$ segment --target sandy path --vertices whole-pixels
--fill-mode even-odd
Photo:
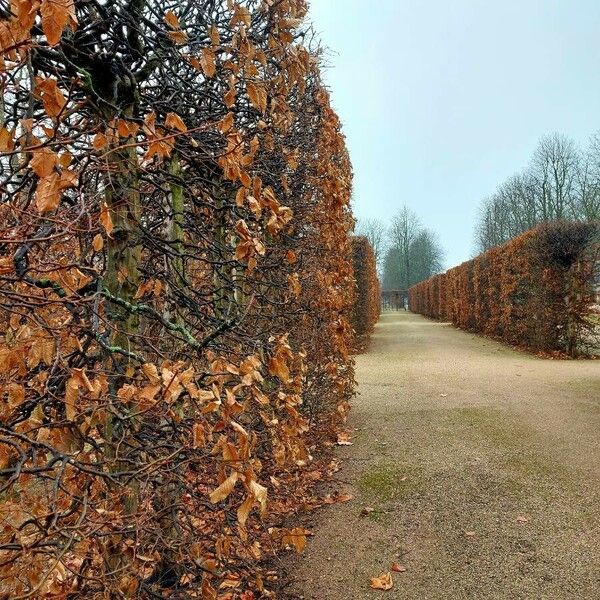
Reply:
[[[600,361],[545,361],[409,313],[383,314],[368,354],[358,357],[357,368],[360,396],[355,400],[350,425],[355,428],[353,446],[338,450],[345,465],[339,476],[354,499],[319,512],[314,523],[314,535],[304,555],[292,567],[291,596],[317,600],[388,598],[419,600],[600,599]],[[388,569],[393,560],[406,566],[406,572],[394,574],[394,588],[386,593],[369,589],[369,579]],[[359,516],[365,505],[376,509],[368,516]]]

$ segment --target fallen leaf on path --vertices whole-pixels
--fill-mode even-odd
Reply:
[[[519,523],[527,523],[529,522],[529,518],[525,516],[518,516],[516,520]]]
[[[333,459],[329,464],[327,468],[327,475],[331,475],[337,472],[341,469],[341,464],[340,460],[336,459]]]
[[[472,537],[476,536],[476,532],[474,531],[467,531],[463,534],[468,537]]]
[[[282,538],[282,546],[293,546],[298,553],[302,552],[306,546],[306,535],[312,535],[310,531],[300,527],[297,527],[290,530],[284,530]]]
[[[408,569],[406,567],[398,563],[393,563],[391,566],[391,570],[395,572],[404,572]]]
[[[393,583],[391,572],[386,572],[378,577],[372,578],[370,584],[371,588],[386,591],[392,589]]]
[[[349,501],[352,499],[352,495],[345,493],[341,493],[333,492],[335,493],[328,494],[323,498],[323,502],[326,504],[344,503]]]
[[[343,446],[347,446],[352,445],[350,434],[347,432],[340,432],[337,436],[337,445]]]
[[[372,507],[363,507],[360,513],[361,516],[366,516],[374,512],[376,510]]]

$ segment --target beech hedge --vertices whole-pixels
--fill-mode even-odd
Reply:
[[[436,319],[449,321],[465,330],[482,333],[537,352],[561,352],[572,356],[590,352],[594,346],[597,326],[590,317],[593,294],[594,273],[599,264],[599,223],[559,221],[541,225],[446,272],[419,283],[408,290],[411,311]]]
[[[171,0],[14,0],[0,2],[0,63],[3,91],[0,158],[0,599],[58,600],[175,599],[232,600],[275,597],[279,581],[277,551],[304,549],[308,532],[297,518],[301,507],[315,506],[312,486],[328,472],[322,464],[346,414],[355,388],[350,317],[354,295],[350,235],[354,222],[350,205],[352,169],[340,123],[320,75],[320,54],[310,32],[307,0],[175,2]]]
[[[358,352],[367,346],[372,332],[380,314],[380,284],[377,276],[375,254],[366,236],[354,236],[352,240],[352,251],[354,274],[356,285],[355,301],[351,319],[351,323],[355,333],[355,348]]]

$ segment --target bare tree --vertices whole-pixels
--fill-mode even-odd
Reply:
[[[426,279],[443,270],[443,265],[444,253],[439,242],[437,234],[429,229],[422,229],[415,239],[411,247],[412,277],[411,285],[418,282]]]
[[[378,271],[380,270],[383,257],[386,230],[384,224],[378,219],[368,218],[366,219],[359,219],[356,229],[356,235],[361,235],[367,238],[373,250]]]
[[[403,267],[402,288],[408,288],[411,280],[411,262],[410,249],[412,244],[418,235],[422,227],[419,219],[417,215],[407,207],[403,206],[397,214],[392,219],[391,225],[388,233],[390,245],[398,250],[399,254],[399,259]]]
[[[478,250],[483,251],[500,244],[541,223],[560,219],[591,220],[600,218],[600,135],[593,136],[586,152],[581,152],[573,141],[561,134],[552,134],[541,139],[527,169],[503,182],[493,194],[482,202],[475,232],[475,239]]]
[[[575,175],[579,161],[579,153],[573,141],[562,135],[555,133],[541,139],[534,154],[531,171],[536,182],[536,188],[538,192],[538,205],[541,215],[541,221],[548,221],[572,217],[572,193]]]
[[[600,219],[600,131],[592,136],[587,150],[583,155],[576,175],[575,192],[574,190],[577,214],[578,217],[584,220],[596,220]]]
[[[405,206],[393,217],[387,236],[388,240],[387,249],[383,263],[383,287],[387,289],[407,289],[416,283],[442,270],[443,252],[436,235],[431,231],[423,227],[417,215]]]

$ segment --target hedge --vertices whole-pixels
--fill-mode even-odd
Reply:
[[[450,270],[413,286],[408,292],[411,311],[436,319],[446,320],[465,330],[482,333],[525,348],[540,352],[561,352],[573,356],[589,350],[594,332],[594,324],[588,319],[593,298],[592,282],[594,269],[598,267],[598,223],[587,223],[561,221],[541,225]]]
[[[0,598],[95,600],[135,598],[208,599],[274,598],[280,581],[275,552],[287,549],[303,550],[307,533],[296,515],[315,498],[311,486],[326,473],[321,462],[336,436],[355,389],[350,318],[354,293],[350,235],[354,223],[350,205],[352,170],[340,123],[320,76],[320,56],[302,44],[309,25],[306,0],[259,2],[255,0],[180,2],[168,0],[48,0],[20,1],[0,3],[0,59],[3,91],[0,164]]]
[[[355,333],[355,349],[359,351],[364,349],[368,344],[370,336],[379,317],[380,311],[380,286],[376,270],[376,262],[373,250],[366,236],[354,236],[352,240],[352,253],[356,290],[354,306],[351,319],[351,323]]]

